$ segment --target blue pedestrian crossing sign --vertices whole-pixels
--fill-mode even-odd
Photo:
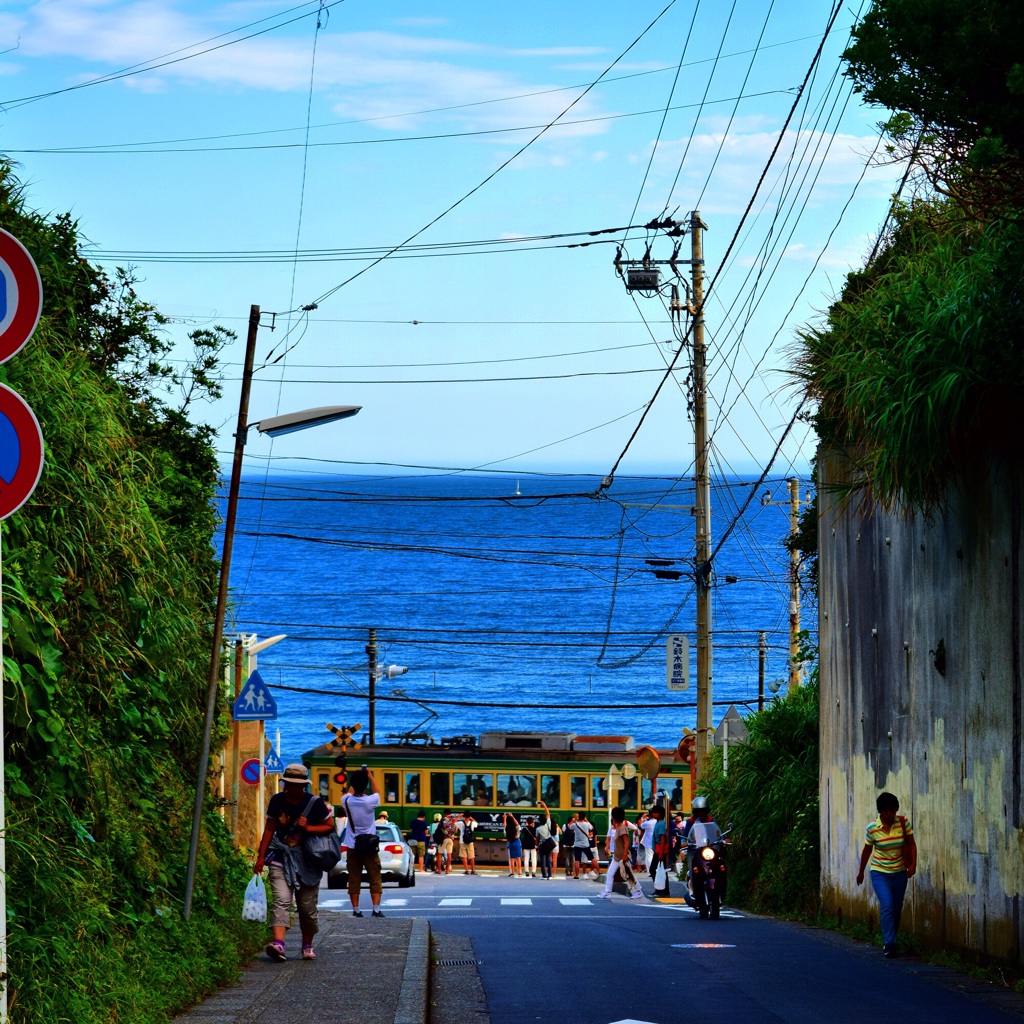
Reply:
[[[283,774],[284,768],[282,760],[275,751],[271,750],[266,755],[264,761],[264,769],[266,774]]]
[[[278,718],[278,711],[276,703],[264,681],[257,670],[251,673],[233,705],[232,716],[234,721],[249,721],[272,720]]]

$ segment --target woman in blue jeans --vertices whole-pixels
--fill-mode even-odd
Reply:
[[[916,874],[917,850],[912,828],[907,818],[899,813],[899,800],[893,793],[882,792],[876,802],[878,816],[867,828],[856,881],[859,886],[863,883],[865,868],[870,866],[871,882],[879,902],[884,956],[895,957],[897,949],[897,933],[908,880]]]

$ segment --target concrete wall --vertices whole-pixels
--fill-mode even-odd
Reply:
[[[862,496],[843,499],[842,485],[849,482],[849,468],[840,457],[822,451],[819,461],[822,890],[826,906],[848,918],[877,921],[877,909],[869,883],[858,889],[854,880],[865,826],[875,815],[874,800],[883,788],[896,794],[914,826],[920,852],[918,876],[910,883],[902,926],[925,944],[986,954],[1020,963],[1022,943],[1021,896],[1024,889],[1024,838],[1021,781],[1021,495],[1024,477],[1020,470],[994,469],[931,519],[895,515],[867,507]],[[942,671],[934,663],[944,648]]]

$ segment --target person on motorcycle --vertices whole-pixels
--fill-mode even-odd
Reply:
[[[683,840],[685,845],[687,870],[689,878],[688,892],[684,895],[691,908],[696,906],[693,894],[692,866],[697,847],[697,837],[693,833],[694,827],[698,824],[702,825],[700,845],[715,845],[720,841],[721,832],[710,812],[707,798],[699,795],[692,801],[690,818],[683,825]]]

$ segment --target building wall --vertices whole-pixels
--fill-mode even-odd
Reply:
[[[920,853],[918,874],[909,886],[902,925],[923,943],[1021,961],[1024,836],[1021,785],[1021,494],[1024,477],[1020,470],[994,469],[958,494],[951,493],[946,508],[929,518],[888,513],[868,506],[863,497],[843,497],[850,470],[840,456],[819,453],[819,588],[821,696],[821,833],[822,887],[825,906],[847,918],[877,921],[877,909],[869,883],[859,888],[854,883],[865,825],[875,816],[874,798],[884,789],[897,794],[914,827]]]

